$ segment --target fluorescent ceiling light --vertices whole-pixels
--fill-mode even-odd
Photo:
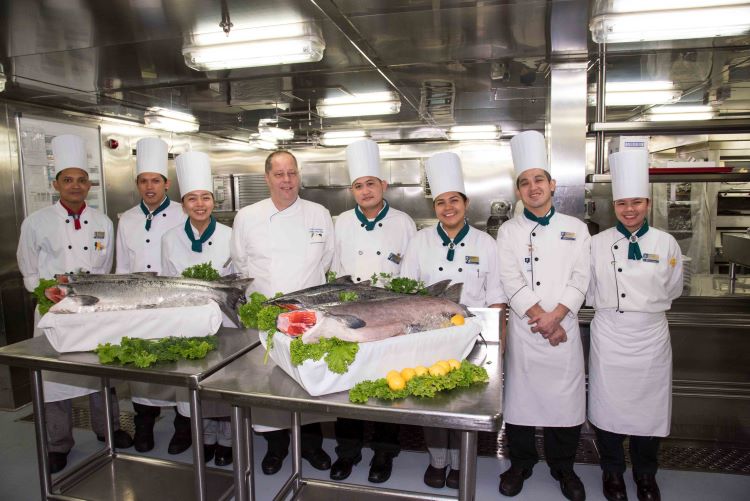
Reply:
[[[276,150],[278,147],[276,139],[265,137],[267,138],[262,137],[261,134],[251,134],[248,143],[253,147],[265,150]]]
[[[146,127],[180,133],[190,133],[199,131],[199,124],[196,118],[190,114],[159,107],[149,107],[144,114],[144,122]]]
[[[663,6],[663,2],[652,2],[650,7],[635,11],[630,2],[615,2],[621,6],[619,11],[613,8],[604,13],[593,17],[590,24],[592,39],[598,43],[612,43],[704,38],[722,36],[733,36],[742,34],[750,30],[750,5],[726,5],[733,2],[700,2],[675,2],[670,0],[668,4],[679,8],[670,9]],[[684,4],[694,5],[694,8],[684,8]],[[655,5],[659,5],[659,10],[653,10]],[[641,4],[645,2],[632,2]]]
[[[361,130],[345,130],[343,131],[330,131],[322,133],[320,144],[323,146],[345,146],[350,144],[355,141],[368,137],[367,131]]]
[[[668,103],[678,101],[682,95],[682,91],[676,88],[673,82],[669,81],[635,81],[631,82],[607,82],[606,87],[606,95],[605,102],[607,106],[623,106]],[[589,85],[588,103],[592,106],[596,106],[596,84]]]
[[[676,121],[699,120],[708,120],[714,118],[716,114],[715,109],[710,106],[704,105],[674,105],[672,106],[660,106],[650,109],[647,118],[650,121]]]
[[[375,115],[397,114],[400,110],[401,103],[399,95],[394,92],[374,92],[376,93],[357,94],[341,97],[320,99],[317,104],[317,112],[322,117],[343,117]]]
[[[326,46],[319,29],[311,21],[277,26],[271,26],[233,30],[226,34],[218,28],[215,32],[194,34],[187,39],[182,50],[187,66],[200,71],[300,63],[321,61]]]
[[[474,126],[456,126],[450,127],[447,133],[449,139],[454,141],[469,140],[496,140],[500,138],[501,129],[495,125],[476,125]]]
[[[294,131],[291,129],[284,129],[277,126],[277,119],[261,119],[258,126],[259,134],[261,139],[274,142],[279,141],[287,141],[294,138]]]

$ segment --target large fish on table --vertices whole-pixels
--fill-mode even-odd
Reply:
[[[55,303],[49,311],[53,313],[73,313],[130,310],[203,305],[215,300],[224,314],[239,326],[239,319],[235,308],[245,302],[245,292],[248,285],[252,282],[253,278],[241,278],[237,275],[226,276],[217,281],[207,281],[196,279],[177,277],[165,277],[146,274],[131,274],[127,275],[102,275],[64,276],[58,277],[59,284],[46,290],[45,295]]]
[[[300,309],[282,313],[277,317],[277,330],[292,336],[301,336],[303,343],[315,343],[322,337],[330,338],[335,337],[344,341],[364,342],[375,341],[397,336],[447,327],[451,325],[450,320],[454,315],[471,316],[467,309],[456,302],[460,296],[462,284],[457,284],[446,289],[446,297],[439,297],[399,294],[395,297],[362,301],[346,302],[324,308]]]

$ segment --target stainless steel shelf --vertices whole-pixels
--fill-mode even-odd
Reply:
[[[672,183],[695,182],[750,182],[750,172],[733,172],[731,173],[724,173],[708,174],[704,173],[688,174],[683,173],[670,175],[664,174],[657,174],[648,176],[651,183]],[[611,174],[590,174],[586,176],[586,183],[611,183]]]
[[[750,131],[750,120],[744,119],[714,119],[716,120],[655,122],[647,121],[607,122],[595,122],[590,124],[588,131],[591,135],[597,132],[603,132],[607,134],[628,133],[648,134],[689,133],[746,132]]]

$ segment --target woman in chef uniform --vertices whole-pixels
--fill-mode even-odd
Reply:
[[[464,185],[460,159],[454,152],[434,154],[426,163],[426,173],[433,198],[433,203],[438,225],[420,230],[411,241],[401,265],[401,276],[423,281],[427,286],[449,278],[454,283],[463,283],[461,303],[470,307],[500,307],[507,301],[500,285],[498,255],[495,242],[491,236],[469,225],[465,217],[469,202]],[[424,476],[424,481],[429,487],[441,488],[446,484],[452,488],[458,488],[460,463],[459,456],[460,439],[457,431],[431,427],[424,428],[425,440],[429,450],[430,462]],[[446,469],[451,467],[446,480]]]
[[[603,491],[608,500],[627,500],[623,474],[626,469],[623,446],[624,437],[630,436],[630,453],[639,500],[660,500],[659,489],[655,479],[659,438],[669,435],[671,415],[672,356],[666,311],[681,293],[683,285],[681,251],[675,239],[664,231],[649,227],[646,217],[650,206],[647,150],[617,152],[609,156],[615,214],[618,220],[618,225],[592,238],[592,280],[587,299],[596,308],[591,327],[591,346],[589,366],[589,420],[595,426],[603,471]]]
[[[179,276],[188,267],[209,262],[223,276],[234,273],[234,268],[231,263],[229,245],[231,234],[231,228],[217,222],[212,213],[214,207],[213,182],[208,155],[202,152],[190,151],[176,157],[176,171],[184,213],[188,214],[184,223],[169,230],[162,238],[161,267],[163,276]],[[229,413],[218,412],[214,405],[203,403],[203,416],[221,417],[223,420],[203,419],[205,460],[208,461],[215,456],[215,465],[222,466],[232,463],[231,428],[229,421],[224,419]],[[189,404],[180,398],[177,403],[178,412],[183,415],[190,415]],[[225,318],[224,325],[236,327],[232,322]]]

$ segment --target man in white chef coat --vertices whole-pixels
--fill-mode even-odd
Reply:
[[[352,191],[356,204],[355,208],[339,215],[335,227],[335,248],[332,269],[339,277],[349,275],[356,283],[369,280],[373,274],[388,273],[395,277],[399,275],[400,263],[410,240],[416,232],[416,224],[407,214],[391,207],[383,197],[387,186],[381,168],[378,144],[368,138],[351,143],[346,149],[346,157]],[[336,480],[344,480],[350,475],[353,465],[360,461],[363,442],[363,421],[344,418],[338,418],[335,425],[337,444],[336,451],[338,458],[331,467],[330,478]],[[371,443],[374,453],[368,478],[370,482],[379,483],[387,481],[391,475],[393,458],[401,451],[398,440],[399,428],[398,424],[374,422],[374,438]]]
[[[249,289],[271,297],[278,292],[286,293],[326,283],[325,273],[331,266],[334,248],[333,224],[329,211],[322,205],[299,198],[300,177],[296,159],[290,151],[279,150],[270,154],[265,161],[265,176],[271,197],[239,210],[234,220],[231,242],[231,256],[235,267],[243,276],[255,278]],[[302,447],[302,456],[318,469],[327,470],[331,464],[329,455],[322,449],[322,437],[319,424],[315,423],[303,426]],[[272,474],[278,472],[288,452],[289,440],[288,429],[277,430],[263,433],[268,443],[268,450],[262,461],[263,473]],[[279,424],[280,429],[288,427],[288,422]],[[256,425],[256,430],[264,429]]]
[[[519,493],[538,459],[535,444],[535,427],[543,427],[545,454],[552,476],[559,481],[564,497],[576,501],[585,499],[584,486],[573,470],[576,449],[586,411],[583,355],[577,313],[585,298],[590,276],[590,238],[585,224],[578,219],[556,212],[551,198],[556,186],[549,173],[545,138],[534,130],[515,135],[511,142],[517,190],[525,208],[522,216],[513,218],[500,227],[497,238],[501,266],[500,278],[511,308],[506,353],[504,411],[511,467],[501,475],[500,492],[509,497]]]
[[[157,137],[148,137],[139,140],[136,145],[136,186],[141,197],[140,203],[123,213],[119,220],[116,243],[116,273],[151,272],[159,274],[161,270],[161,238],[165,232],[175,226],[182,224],[184,217],[181,205],[168,199],[167,193],[170,183],[168,176],[168,144]],[[134,448],[140,452],[146,452],[154,448],[153,428],[161,406],[175,406],[173,387],[149,383],[129,382],[135,414],[134,421],[135,425]],[[169,454],[178,454],[191,446],[190,419],[177,413],[174,421],[175,431],[168,448]]]
[[[112,222],[104,213],[87,205],[85,201],[91,186],[88,176],[86,146],[84,140],[74,135],[59,135],[52,140],[55,174],[54,187],[61,199],[51,206],[39,210],[28,216],[22,223],[17,255],[18,264],[27,290],[33,291],[42,279],[52,279],[59,274],[90,273],[101,274],[110,272],[114,255]],[[45,412],[49,445],[49,465],[52,473],[62,470],[67,465],[67,457],[74,444],[72,429],[72,398],[90,394],[89,400],[93,429],[100,441],[104,440],[106,424],[99,378],[76,375],[44,372]],[[114,441],[118,449],[132,446],[132,438],[120,428],[116,418]],[[114,397],[114,415],[119,416],[117,401]],[[34,336],[43,334],[37,328]],[[39,322],[37,309],[34,322]]]

